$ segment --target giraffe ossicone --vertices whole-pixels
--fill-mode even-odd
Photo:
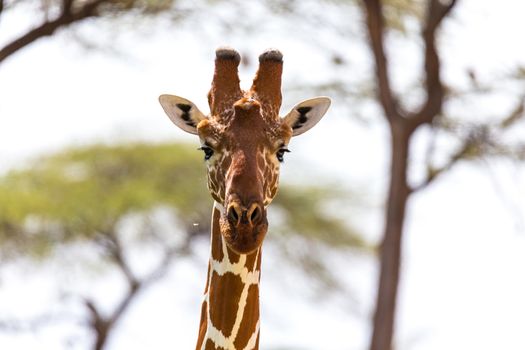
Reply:
[[[238,68],[241,58],[238,52],[230,48],[218,48],[216,52],[214,75],[208,97],[210,113],[205,115],[189,100],[175,95],[160,95],[159,100],[164,110],[174,124],[183,130],[199,137],[207,168],[208,188],[215,203],[212,216],[211,255],[208,267],[208,276],[201,313],[197,350],[250,350],[259,348],[259,288],[261,257],[261,246],[268,229],[267,208],[277,193],[280,166],[291,138],[309,130],[323,117],[330,105],[330,99],[326,97],[317,97],[300,102],[284,117],[279,116],[281,101],[281,81],[283,57],[280,51],[273,49],[263,52],[259,57],[259,67],[250,90],[242,91],[239,84]]]

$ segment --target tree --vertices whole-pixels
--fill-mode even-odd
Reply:
[[[0,182],[0,248],[4,259],[13,258],[20,255],[44,257],[58,248],[80,240],[102,252],[101,257],[119,271],[127,284],[127,291],[109,314],[104,314],[93,299],[81,296],[89,318],[88,323],[95,336],[94,349],[102,349],[112,330],[140,291],[163,276],[175,257],[190,253],[190,244],[192,236],[207,229],[209,203],[207,194],[197,182],[204,181],[202,172],[197,165],[194,150],[187,146],[166,144],[159,145],[133,144],[116,146],[99,145],[78,149],[73,149],[36,161],[30,169],[9,172]],[[128,256],[129,238],[124,237],[119,227],[124,219],[133,215],[142,221],[139,237],[142,242],[155,241],[160,248],[157,266],[144,276],[139,276],[134,272]],[[177,243],[151,222],[154,211],[163,206],[174,212],[183,226],[177,230],[185,237]],[[195,230],[194,222],[201,224]]]
[[[364,1],[370,43],[375,59],[378,97],[391,132],[391,161],[389,190],[387,197],[385,225],[380,255],[380,276],[373,325],[373,332],[370,346],[371,350],[385,350],[391,348],[398,286],[401,254],[401,241],[407,201],[410,195],[410,190],[407,177],[410,141],[413,134],[421,125],[431,123],[441,110],[444,96],[444,91],[440,76],[440,63],[435,44],[435,34],[440,24],[455,4],[455,0],[446,5],[436,1],[430,1],[423,36],[425,47],[425,65],[427,98],[420,110],[414,113],[407,113],[401,110],[398,102],[392,94],[388,72],[387,60],[383,45],[383,33],[384,29],[382,5],[380,0]]]
[[[171,8],[174,2],[173,0],[41,0],[38,11],[43,18],[43,22],[34,27],[0,48],[0,64],[7,58],[25,47],[42,38],[53,35],[59,29],[68,27],[74,24],[93,18],[113,17],[122,15],[126,13],[132,13],[142,15],[154,15]],[[11,10],[18,6],[27,5],[27,1],[21,0],[11,0],[13,1],[0,0],[0,19]]]
[[[0,178],[0,253],[4,262],[23,256],[35,259],[45,259],[57,250],[80,244],[87,249],[92,249],[99,258],[118,272],[125,282],[126,290],[110,312],[104,311],[97,300],[85,295],[72,296],[84,306],[86,323],[94,336],[93,350],[103,349],[112,332],[141,291],[163,277],[177,257],[192,254],[192,242],[198,235],[209,234],[209,219],[212,201],[205,187],[205,174],[200,153],[194,147],[173,143],[156,144],[134,143],[115,145],[96,145],[74,148],[35,160],[28,167],[12,171]],[[322,187],[292,187],[284,185],[274,206],[281,211],[284,230],[312,246],[323,244],[348,247],[363,247],[363,243],[342,218],[330,219],[326,217],[320,204],[328,200],[344,200],[341,195]],[[155,264],[145,273],[136,272],[131,250],[137,243],[143,249],[146,244],[153,244],[157,258]],[[305,269],[316,266],[318,271],[308,271],[316,276],[323,275],[326,281],[332,281],[320,258],[308,253],[308,260],[299,258],[300,262],[309,262]],[[168,212],[173,219],[168,224],[179,226],[167,232],[159,211]],[[0,320],[0,326],[13,324],[12,320]],[[133,238],[126,232],[131,228],[136,232]],[[126,219],[134,223],[126,226]],[[326,227],[331,228],[327,235]]]
[[[352,103],[347,103],[351,112],[355,111],[353,103],[372,100],[381,108],[385,123],[390,131],[391,163],[385,213],[384,237],[380,250],[381,270],[371,348],[387,349],[391,347],[393,337],[399,269],[402,258],[401,247],[406,210],[406,206],[413,194],[426,188],[460,161],[485,159],[492,156],[524,160],[525,146],[518,144],[512,145],[504,144],[502,135],[523,120],[524,103],[523,96],[517,96],[515,106],[490,122],[467,122],[446,108],[447,104],[469,95],[481,99],[496,87],[502,77],[486,82],[480,80],[475,71],[465,71],[471,85],[467,89],[455,87],[452,83],[443,80],[441,57],[443,46],[438,45],[440,29],[459,1],[377,0],[354,1],[320,2],[325,7],[341,6],[339,13],[346,13],[345,23],[357,23],[347,19],[354,14],[355,4],[361,4],[357,15],[361,14],[366,24],[358,33],[349,32],[346,27],[332,21],[336,16],[323,16],[329,11],[312,11],[310,6],[298,6],[304,2],[274,1],[263,2],[270,8],[290,21],[297,32],[305,32],[308,40],[323,48],[336,66],[345,66],[345,61],[338,53],[343,52],[346,45],[330,46],[325,37],[313,35],[319,31],[317,24],[322,23],[323,30],[332,25],[333,34],[344,40],[351,34],[353,40],[361,34],[365,34],[371,49],[375,76],[366,78],[364,82],[350,82],[344,74],[311,88],[328,95],[335,93],[347,102],[352,97]],[[395,91],[391,76],[392,68],[388,66],[392,59],[385,47],[390,43],[391,33],[401,33],[408,39],[422,44],[421,56],[423,63],[421,81],[416,82],[412,88],[423,96],[423,102],[415,107],[409,91]],[[411,144],[415,135],[422,131],[430,132],[426,163],[422,167],[424,171],[415,182],[409,168],[414,168],[414,148]],[[436,139],[444,136],[453,140],[454,146],[449,151],[435,150]],[[524,79],[523,68],[518,68],[508,79]],[[415,23],[421,27],[419,32],[405,26],[406,22]],[[368,82],[375,78],[375,93],[372,97]],[[434,156],[437,152],[441,156],[446,152],[444,160],[437,162]],[[261,23],[251,24],[252,28],[260,29]],[[232,18],[244,12],[240,11],[231,14]],[[103,12],[109,15],[123,13],[123,12]],[[238,8],[244,2],[238,2],[233,7]],[[76,0],[76,5],[89,3]],[[205,14],[207,21],[215,17]],[[133,1],[135,5],[147,2]],[[313,22],[315,31],[306,31],[311,29]],[[298,86],[306,86],[300,80]],[[55,10],[60,3],[54,2]],[[259,16],[267,21],[268,16]],[[331,72],[324,72],[329,78]],[[24,1],[10,2],[16,4]],[[244,7],[252,8],[251,4]]]
[[[492,156],[506,156],[516,158],[523,158],[523,144],[512,145],[504,144],[502,134],[518,120],[523,117],[524,107],[523,97],[519,98],[517,105],[510,111],[509,115],[504,115],[495,123],[480,123],[465,125],[460,129],[461,120],[447,118],[443,111],[444,104],[454,97],[461,98],[463,94],[444,84],[442,78],[442,69],[437,42],[437,36],[441,24],[456,5],[456,0],[446,1],[428,0],[422,20],[421,40],[423,44],[424,72],[423,87],[426,97],[419,107],[412,112],[404,107],[401,99],[393,90],[389,75],[388,56],[385,50],[385,3],[380,0],[363,0],[363,7],[366,19],[366,29],[374,59],[377,98],[389,127],[391,139],[390,177],[389,188],[387,196],[383,238],[380,249],[380,272],[370,348],[372,350],[386,350],[392,348],[392,343],[401,258],[402,235],[406,214],[406,205],[412,194],[426,187],[440,175],[447,171],[459,161],[476,159]],[[430,127],[435,132],[439,129],[458,134],[460,144],[445,163],[436,165],[429,159],[426,176],[420,184],[412,185],[409,178],[410,156],[413,152],[411,142],[415,133],[425,127]],[[431,144],[429,157],[432,158],[433,147]],[[418,2],[406,1],[416,7]],[[466,72],[473,78],[473,72]]]

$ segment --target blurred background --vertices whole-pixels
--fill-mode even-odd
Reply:
[[[252,1],[188,0],[0,0],[0,349],[190,349],[195,346],[209,251],[209,226],[212,200],[206,189],[205,170],[197,139],[180,131],[168,120],[156,99],[164,92],[189,98],[206,113],[216,47],[228,45],[241,52],[241,87],[250,87],[262,50],[273,46],[284,53],[282,116],[300,100],[320,95],[331,96],[333,105],[322,121],[305,136],[294,138],[282,169],[280,192],[269,210],[270,229],[264,247],[261,288],[261,350],[376,349],[525,349],[525,291],[525,48],[523,42],[525,4],[517,1],[357,0]]]

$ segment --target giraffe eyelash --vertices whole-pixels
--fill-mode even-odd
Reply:
[[[276,155],[279,162],[284,162],[284,154],[287,153],[291,152],[290,150],[285,147],[281,147],[277,152]]]
[[[201,146],[203,147],[198,148],[198,150],[202,150],[204,152],[205,156],[204,155],[204,160],[208,160],[213,156],[214,152],[214,150],[210,147],[206,145]]]

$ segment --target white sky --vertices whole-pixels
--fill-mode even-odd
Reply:
[[[321,27],[299,28],[276,20],[267,22],[248,36],[238,32],[227,37],[213,31],[213,25],[201,22],[198,32],[189,24],[179,29],[157,24],[144,35],[121,34],[118,39],[125,56],[109,55],[103,52],[87,52],[74,45],[65,34],[41,40],[4,62],[0,68],[0,169],[4,170],[26,158],[65,146],[100,140],[108,141],[139,138],[152,140],[193,139],[180,133],[163,114],[156,98],[160,93],[182,94],[207,111],[206,96],[213,70],[213,51],[217,46],[228,44],[249,53],[252,63],[263,49],[273,46],[281,49],[285,56],[283,113],[300,99],[313,96],[295,93],[293,101],[285,91],[298,82],[323,80],[329,67],[323,53],[334,44],[351,65],[329,73],[363,77],[368,73],[368,53],[355,32],[360,23],[349,23],[349,34],[335,43],[327,43],[329,31]],[[460,165],[410,201],[405,241],[397,339],[401,349],[525,349],[525,327],[525,171],[506,161],[487,165]],[[283,177],[289,182],[304,177],[305,165],[316,169],[313,176],[330,174],[339,178],[344,185],[369,193],[374,207],[384,188],[387,155],[385,131],[374,116],[367,116],[368,124],[349,119],[340,101],[334,100],[332,112],[315,129],[291,144],[292,153],[285,164]],[[507,0],[498,2],[463,0],[458,4],[453,21],[447,22],[442,42],[446,81],[463,84],[465,68],[473,68],[481,80],[490,81],[495,74],[505,73],[517,62],[525,63],[525,47],[523,43],[525,2]],[[287,295],[299,296],[301,283],[289,286],[289,290],[269,288],[280,283],[279,278],[266,276],[281,271],[265,261],[262,300],[268,323],[262,334],[262,345],[294,344],[292,338],[305,349],[357,349],[366,344],[368,327],[339,311],[337,303],[321,309],[298,297],[288,301]],[[143,296],[169,301],[172,286],[188,283],[188,288],[176,293],[172,308],[183,313],[178,321],[169,319],[184,330],[177,334],[182,344],[193,344],[197,320],[200,289],[204,284],[204,269],[183,265],[174,272],[174,280]],[[396,57],[392,64],[396,87],[407,88],[415,77],[418,58],[410,45],[388,47]],[[503,98],[455,106],[454,112],[472,118],[494,115],[509,108],[514,100]],[[370,312],[373,296],[370,291],[376,280],[369,263],[362,263],[362,269],[350,268],[364,312]],[[110,349],[140,349],[143,343],[133,336],[133,320],[147,316],[145,306],[139,306],[122,326]],[[26,13],[19,13],[18,17],[1,19],[0,44],[27,22]],[[357,221],[371,238],[379,236],[381,215],[376,211]],[[40,338],[13,341],[0,334],[0,349],[24,349],[35,344],[48,344]],[[105,42],[111,42],[103,35],[112,27],[106,24],[102,29],[83,26],[81,31]],[[260,24],[255,10],[238,19],[248,28],[251,20]],[[240,71],[244,87],[250,83],[255,67]],[[335,22],[346,19],[344,14],[328,10],[326,15]],[[1,296],[16,299],[17,291],[6,292],[4,283]],[[0,276],[6,281],[16,281],[16,277]],[[311,326],[323,325],[316,335]],[[337,265],[333,267],[346,272],[346,267]],[[161,326],[169,334],[170,324]],[[272,302],[283,310],[268,307]],[[279,324],[279,318],[285,318],[287,324]],[[203,278],[194,280],[193,272]],[[139,305],[155,305],[145,301]]]

